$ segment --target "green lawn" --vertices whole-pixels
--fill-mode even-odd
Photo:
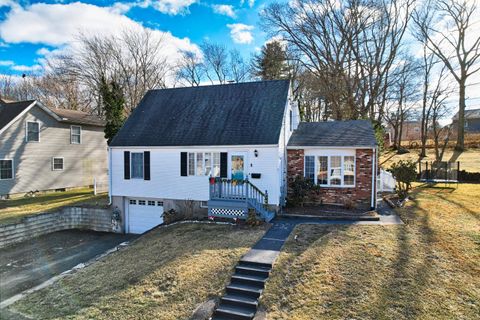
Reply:
[[[188,319],[197,306],[212,297],[220,296],[231,277],[234,267],[238,261],[265,232],[264,228],[237,227],[226,225],[183,224],[157,229],[145,235],[126,249],[116,252],[71,276],[67,277],[44,289],[28,296],[10,307],[14,311],[19,311],[34,319]]]
[[[398,212],[407,224],[396,226],[336,226],[302,225],[295,229],[275,265],[261,302],[267,313],[268,319],[423,319],[480,319],[480,206],[480,185],[462,184],[456,189],[429,188],[421,187],[414,190],[415,199]],[[294,235],[299,235],[296,241],[292,239]]]
[[[17,222],[23,217],[35,214],[52,211],[64,206],[82,205],[103,207],[108,204],[108,196],[105,192],[96,196],[93,195],[93,189],[85,188],[61,192],[39,193],[34,197],[23,197],[6,200],[0,200],[0,224],[3,224]]]

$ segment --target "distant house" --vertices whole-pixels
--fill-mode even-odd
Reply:
[[[421,121],[404,121],[403,123],[401,137],[401,141],[411,141],[420,140],[421,138],[421,130],[422,126]],[[394,127],[390,126],[388,131],[388,135],[390,140],[390,145],[394,144],[393,143],[393,140],[395,137]],[[398,134],[400,133],[399,131]]]
[[[465,123],[464,121],[465,132],[470,133],[480,133],[480,109],[473,109],[469,110],[465,110]],[[452,123],[454,128],[457,128],[458,124],[458,112],[452,119]]]
[[[99,185],[107,186],[107,160],[108,156],[107,145],[104,135],[104,122],[96,117],[79,111],[60,109],[49,109],[36,100],[15,102],[0,102],[0,196],[22,193],[39,190],[61,189],[93,185],[95,179]]]
[[[163,213],[173,209],[177,212],[189,209],[198,217],[213,217],[246,219],[249,211],[256,212],[260,219],[270,221],[285,203],[296,176],[302,176],[321,186],[318,202],[344,205],[350,203],[368,210],[376,205],[375,180],[377,164],[377,146],[371,122],[366,120],[307,123],[299,123],[299,110],[292,98],[288,79],[245,83],[153,90],[148,92],[110,144],[111,186],[110,193],[113,204],[121,210],[126,233],[141,233],[163,222]]]

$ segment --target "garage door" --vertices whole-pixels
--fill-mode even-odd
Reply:
[[[129,208],[128,217],[129,233],[139,234],[147,231],[155,227],[163,222],[163,202],[154,200],[142,199],[129,199]]]

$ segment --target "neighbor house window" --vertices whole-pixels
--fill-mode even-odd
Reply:
[[[220,153],[214,152],[207,152],[205,153],[201,152],[195,153],[188,153],[188,176],[211,176],[216,177],[220,176]]]
[[[355,185],[355,156],[338,156],[334,155],[330,156],[313,156],[309,155],[304,157],[305,163],[305,179],[311,179],[316,184],[323,186],[346,186],[350,187]]]
[[[13,179],[13,160],[9,160],[3,159],[4,160],[0,160],[0,180]]]
[[[26,132],[27,130],[26,137],[27,141],[30,141],[39,142],[40,136],[40,126],[39,122],[34,122],[28,121],[26,125]]]
[[[64,170],[64,158],[59,157],[56,157],[52,158],[52,170],[56,171],[60,171]]]
[[[293,131],[293,112],[291,109],[289,113],[290,130],[291,131]]]
[[[138,153],[132,152],[131,155],[131,178],[133,179],[137,178],[139,179],[143,179],[144,175],[144,168],[143,163],[144,165],[143,157],[144,155],[142,151],[142,153]]]
[[[81,126],[71,126],[71,144],[81,144]]]

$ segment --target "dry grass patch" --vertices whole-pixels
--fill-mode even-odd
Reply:
[[[162,229],[158,229],[144,236],[132,245],[62,280],[47,288],[28,296],[11,307],[12,311],[19,311],[36,319],[188,319],[197,305],[212,297],[219,296],[228,282],[234,267],[240,258],[265,233],[262,228],[251,229],[228,226],[197,224],[184,224]]]
[[[67,206],[84,205],[101,207],[107,205],[108,201],[108,195],[105,193],[99,194],[95,196],[93,193],[93,189],[87,188],[82,188],[63,192],[56,192],[42,193],[38,194],[34,197],[22,197],[6,200],[0,200],[0,224],[12,223],[17,222],[26,216],[45,212],[54,211],[62,207]]]
[[[421,188],[415,190],[415,199],[399,212],[406,224],[399,226],[335,226],[303,225],[294,230],[275,266],[261,302],[267,310],[269,319],[480,319],[480,212],[479,203],[480,185],[464,184],[457,189]],[[299,235],[296,242],[292,238],[295,234]]]
[[[461,153],[455,153],[452,149],[446,150],[443,159],[445,161],[460,161],[460,170],[464,170],[468,172],[480,172],[480,149],[476,149],[472,148],[465,151]],[[410,160],[418,163],[420,149],[410,149],[408,153],[403,154],[399,155],[394,151],[388,150],[382,153],[380,157],[379,162],[383,168],[387,169],[391,167],[392,164],[401,160]],[[428,161],[435,161],[435,156],[434,149],[426,149],[427,157],[421,160]]]

